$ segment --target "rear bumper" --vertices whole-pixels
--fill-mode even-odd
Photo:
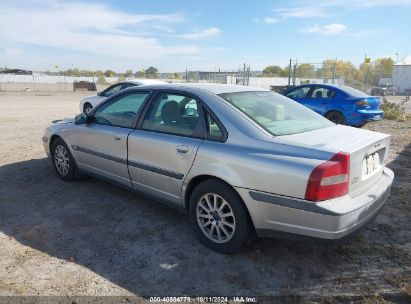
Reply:
[[[354,197],[345,196],[340,198],[318,203],[314,203],[299,199],[292,198],[241,188],[236,188],[242,197],[248,209],[258,236],[264,237],[277,236],[280,234],[295,235],[302,237],[333,240],[342,238],[349,235],[359,229],[376,216],[381,209],[389,195],[394,174],[390,169],[384,168],[382,173],[376,184],[361,194]]]
[[[360,114],[364,121],[375,121],[383,119],[384,116],[384,112],[381,110],[357,110],[356,112]]]

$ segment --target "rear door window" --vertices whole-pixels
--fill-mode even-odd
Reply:
[[[310,95],[312,96],[309,98],[316,99],[330,99],[334,97],[336,93],[335,92],[334,90],[329,89],[321,87],[316,87],[315,89],[314,87]]]
[[[198,110],[200,107],[197,101],[189,96],[177,94],[161,93],[151,105],[145,117],[142,125],[142,129],[146,130],[185,136],[193,136],[198,123],[199,123],[199,112]]]

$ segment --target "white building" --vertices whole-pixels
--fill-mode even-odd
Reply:
[[[393,72],[392,83],[394,86],[398,91],[398,93],[406,95],[411,94],[411,56],[409,56],[405,58],[399,63],[395,64],[393,68]]]

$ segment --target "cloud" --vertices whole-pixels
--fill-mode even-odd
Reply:
[[[208,38],[219,35],[221,32],[221,30],[217,28],[209,28],[204,30],[188,34],[176,35],[175,34],[176,37],[188,40],[198,40],[206,38]]]
[[[291,8],[282,8],[274,10],[275,17],[270,16],[261,18],[255,18],[254,21],[258,23],[275,24],[284,21],[290,18],[303,18],[322,17],[326,16],[325,12],[321,9],[317,7],[313,8],[314,7],[295,7]]]
[[[21,4],[4,5],[0,12],[0,19],[5,26],[0,26],[0,39],[4,45],[30,45],[75,51],[87,52],[92,54],[112,56],[133,59],[157,58],[172,54],[194,54],[200,51],[198,47],[189,44],[167,45],[162,43],[155,37],[146,37],[141,31],[149,32],[151,30],[173,31],[172,26],[188,21],[180,14],[137,14],[122,12],[103,4],[92,3],[64,2],[49,0],[51,1],[31,1],[29,6],[27,3]]]
[[[374,7],[411,7],[411,0],[364,0],[360,1],[356,0],[317,0],[314,7],[310,1],[310,5],[302,5],[294,6],[279,8],[272,10],[274,16],[263,18],[255,18],[253,21],[263,23],[277,23],[292,18],[321,18],[328,17],[335,14],[340,10],[353,10],[366,9]],[[268,19],[274,22],[267,22],[263,19]]]
[[[342,7],[351,10],[367,8],[376,7],[407,7],[411,6],[411,0],[389,0],[391,1],[383,0],[364,0],[360,1],[356,0],[342,0],[324,1],[317,3],[318,6],[327,7]]]
[[[339,35],[343,33],[347,30],[347,26],[343,24],[335,23],[331,24],[329,24],[324,26],[314,25],[306,29],[302,30],[302,32],[309,33],[318,33],[325,36],[330,36]]]
[[[274,12],[283,19],[292,18],[302,18],[321,17],[325,17],[326,13],[320,8],[316,6],[315,7],[309,6],[311,7],[299,7],[287,8],[275,9]]]
[[[265,17],[263,18],[256,18],[255,17],[254,22],[261,23],[271,24],[275,24],[281,21],[281,20],[276,18],[270,17]]]

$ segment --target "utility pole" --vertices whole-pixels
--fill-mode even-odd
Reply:
[[[245,79],[246,75],[245,77],[246,73],[245,75],[246,71],[246,63],[244,63],[243,68],[243,85],[245,85]]]
[[[333,72],[333,79],[332,83],[334,84],[335,83],[336,71],[337,58],[336,58],[334,63]]]
[[[291,82],[291,72],[292,64],[292,60],[291,57],[289,62],[288,81],[288,86],[290,86]]]
[[[363,66],[364,80],[365,88],[365,92],[367,92],[368,88],[369,69],[370,62],[370,58],[367,58],[366,54],[365,53],[365,58]],[[365,65],[369,64],[368,65],[368,66]]]
[[[368,64],[367,71],[366,84],[365,93],[367,93],[368,88],[369,76],[369,72],[370,68]]]
[[[188,81],[188,70],[186,68],[186,74],[185,72],[186,76],[186,84]]]
[[[293,86],[297,85],[296,84],[296,72],[297,64],[297,60],[296,58],[293,70]]]

